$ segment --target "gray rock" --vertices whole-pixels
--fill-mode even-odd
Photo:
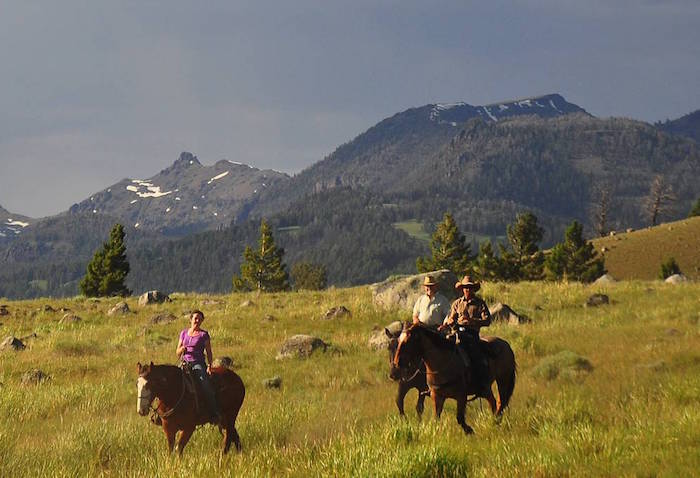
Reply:
[[[34,385],[42,383],[50,379],[49,376],[39,369],[33,369],[22,374],[21,379],[21,383],[24,385]]]
[[[168,295],[156,290],[152,290],[145,293],[140,296],[137,303],[141,306],[163,303],[164,302],[172,302]]]
[[[398,308],[411,311],[416,301],[423,293],[422,284],[425,276],[429,274],[437,279],[439,292],[450,300],[456,298],[454,285],[458,280],[457,276],[452,272],[448,270],[441,270],[428,273],[390,278],[382,282],[373,284],[369,286],[372,293],[374,303],[381,307],[387,309]]]
[[[665,283],[673,284],[677,284],[686,282],[688,280],[686,276],[682,274],[674,274],[665,279]]]
[[[351,316],[351,312],[344,306],[340,306],[331,308],[321,318],[327,320],[330,319],[336,319]]]
[[[505,322],[511,325],[518,325],[531,322],[531,321],[527,316],[519,314],[512,310],[507,304],[498,303],[489,308],[493,321],[500,321]]]
[[[390,339],[387,332],[393,336],[397,336],[401,333],[403,326],[402,322],[398,321],[395,321],[383,328],[376,327],[370,335],[368,341],[368,347],[373,350],[384,350],[388,349]]]
[[[130,311],[129,307],[127,303],[123,301],[119,302],[111,308],[109,310],[107,313],[109,316],[118,315],[116,314],[123,315],[128,314]]]
[[[594,307],[602,305],[609,304],[609,297],[604,294],[592,294],[587,300],[585,304],[586,307]]]
[[[268,378],[263,380],[262,383],[266,388],[280,388],[282,383],[282,378],[279,376],[273,376],[275,377]]]
[[[232,368],[233,366],[233,360],[231,357],[225,356],[221,356],[223,357],[218,357],[213,360],[212,366],[215,367]]]
[[[592,283],[595,285],[601,285],[614,283],[618,282],[614,277],[607,273],[601,276]]]
[[[320,349],[325,352],[328,346],[321,338],[300,334],[288,338],[282,346],[276,358],[278,360],[297,357],[304,358],[311,356],[316,351]]]
[[[239,304],[239,307],[244,308],[253,306],[254,304],[253,302],[249,300],[245,300]]]
[[[170,323],[177,320],[177,317],[171,313],[162,313],[164,314],[160,314],[153,316],[149,321],[153,324],[165,324]]]
[[[44,305],[38,309],[38,312],[53,312],[57,311],[51,306],[52,305],[46,304]]]
[[[266,322],[274,322],[278,320],[272,315],[268,314],[264,316],[262,320]]]
[[[681,331],[677,329],[673,328],[668,328],[670,329],[666,329],[665,334],[666,335],[670,337],[678,337],[682,335],[683,335]]]
[[[9,315],[9,311],[7,309],[7,305],[0,305],[0,316],[5,316]]]
[[[202,305],[207,306],[213,305],[217,305],[221,304],[221,301],[213,299],[204,299],[201,303]]]
[[[72,324],[80,322],[82,319],[78,316],[73,314],[67,313],[59,320],[60,325],[61,324]]]
[[[17,351],[26,349],[24,343],[19,339],[13,336],[7,336],[0,344],[0,351],[9,350],[13,350]]]

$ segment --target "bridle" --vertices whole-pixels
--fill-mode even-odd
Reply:
[[[151,416],[153,420],[157,416],[162,419],[170,417],[176,410],[181,403],[184,397],[186,388],[185,379],[183,370],[181,370],[182,378],[182,390],[179,398],[176,404],[171,408],[165,412],[161,413],[159,410],[162,400],[159,399],[159,402],[157,407],[152,404],[158,397],[154,395],[149,404],[149,408],[150,408],[152,412]],[[139,394],[136,398],[142,400],[147,398]]]

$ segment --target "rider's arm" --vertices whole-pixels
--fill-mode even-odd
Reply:
[[[178,341],[177,347],[176,350],[176,354],[178,357],[179,358],[184,352],[186,348],[183,344],[182,337],[180,337]]]
[[[211,345],[211,340],[207,340],[205,348],[208,364],[208,369],[211,369],[212,364],[213,360],[213,355]]]
[[[478,325],[483,326],[485,327],[490,325],[492,321],[491,315],[489,310],[485,303],[482,304],[481,316],[481,320],[478,321]]]
[[[449,325],[453,324],[458,315],[456,304],[457,303],[453,303],[448,314],[444,320],[442,325]]]
[[[414,324],[418,323],[419,321],[419,311],[420,303],[421,299],[419,298],[414,305],[413,312],[412,320]]]

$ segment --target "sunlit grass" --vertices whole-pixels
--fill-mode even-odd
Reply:
[[[144,308],[129,298],[132,315],[108,317],[106,312],[116,300],[48,299],[8,303],[11,315],[3,317],[0,336],[37,334],[22,352],[0,352],[0,476],[182,476],[417,476],[692,476],[700,465],[700,285],[669,286],[656,282],[631,282],[599,287],[574,284],[485,284],[481,293],[491,303],[501,301],[534,319],[532,324],[515,327],[496,323],[487,333],[502,336],[512,344],[520,370],[511,406],[500,423],[494,420],[485,404],[471,403],[466,418],[476,431],[475,437],[465,437],[456,423],[454,402],[448,401],[442,420],[436,423],[428,400],[422,423],[415,420],[415,391],[406,400],[408,420],[399,420],[394,403],[395,385],[387,379],[387,353],[370,351],[366,343],[374,327],[408,317],[408,313],[377,311],[366,288],[279,294],[175,295],[173,303]],[[163,431],[136,414],[136,362],[173,363],[177,333],[188,324],[183,313],[196,307],[206,313],[205,327],[212,333],[215,356],[230,356],[248,391],[237,425],[244,445],[243,453],[220,458],[221,436],[213,426],[197,429],[181,460],[166,456]],[[283,340],[299,332],[320,337],[332,347],[305,360],[275,360]],[[52,378],[39,385],[21,385],[22,373],[38,367]],[[63,312],[39,311],[45,305],[68,308],[84,320],[74,324],[58,324]],[[353,316],[335,320],[322,319],[325,310],[341,304],[351,310]],[[609,294],[612,304],[593,308],[582,306],[594,291]],[[151,324],[152,316],[170,312],[179,319],[169,324]],[[262,380],[278,375],[282,378],[282,389],[266,389]]]

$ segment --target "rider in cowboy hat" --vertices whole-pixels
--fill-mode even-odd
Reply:
[[[449,312],[449,300],[438,291],[438,284],[432,275],[426,275],[422,284],[425,294],[420,297],[416,302],[413,309],[413,323],[420,323],[425,326],[435,329],[439,327]]]
[[[485,385],[488,374],[488,364],[479,344],[479,328],[491,325],[491,315],[485,302],[474,294],[480,289],[480,283],[473,280],[471,276],[467,275],[455,284],[455,288],[462,291],[462,296],[453,302],[449,314],[445,319],[441,328],[457,325],[457,339],[465,348],[473,367],[476,380],[480,387]]]

